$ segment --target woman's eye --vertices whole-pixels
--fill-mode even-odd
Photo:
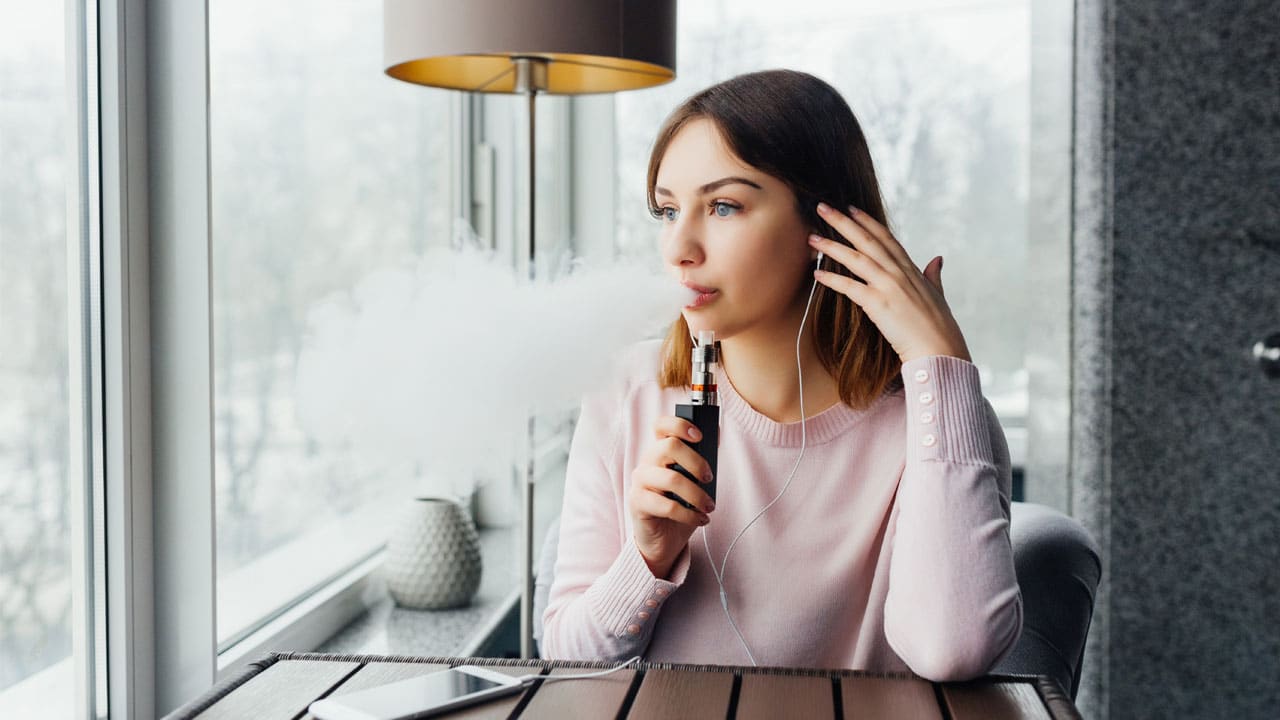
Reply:
[[[676,220],[678,216],[678,210],[669,206],[666,206],[654,209],[651,213],[655,219],[668,222],[672,222]]]
[[[713,202],[713,211],[720,217],[727,217],[733,215],[741,209],[739,206],[722,201]]]

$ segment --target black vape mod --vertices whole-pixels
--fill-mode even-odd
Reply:
[[[719,420],[719,412],[716,376],[720,359],[720,343],[714,339],[714,331],[704,330],[699,333],[698,343],[692,350],[691,394],[689,404],[676,404],[675,416],[688,420],[702,432],[702,438],[697,443],[682,439],[709,463],[713,476],[711,483],[702,484],[698,478],[677,464],[668,466],[704,488],[713,501],[716,497]],[[691,509],[698,509],[672,492],[665,492],[666,496]]]

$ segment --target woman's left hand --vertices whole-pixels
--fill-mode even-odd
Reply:
[[[819,282],[848,297],[861,308],[899,355],[902,363],[928,355],[948,355],[972,362],[964,338],[944,298],[941,279],[942,257],[935,257],[921,273],[902,246],[886,228],[866,213],[850,208],[850,216],[820,203],[818,207],[819,215],[854,247],[815,235],[810,235],[810,244],[828,257],[844,266],[860,280],[836,273],[816,270],[815,277]]]

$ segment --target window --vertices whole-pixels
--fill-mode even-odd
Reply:
[[[407,263],[450,238],[450,94],[396,82],[382,75],[382,15],[366,3],[292,1],[266,4],[236,0],[209,5],[210,117],[214,343],[214,398],[218,638],[220,650],[373,552],[385,541],[389,507],[412,491],[412,478],[370,473],[351,463],[340,448],[325,447],[309,436],[298,421],[293,387],[310,309],[331,293],[348,290],[373,269]]]
[[[24,681],[39,682],[54,697],[70,698],[71,674],[48,675],[53,667],[71,654],[71,613],[68,343],[66,204],[67,188],[66,97],[63,4],[55,3],[20,9],[10,3],[0,10],[0,212],[0,325],[5,331],[4,351],[0,360],[0,500],[0,690]],[[59,711],[69,716],[70,704]]]
[[[618,240],[621,252],[643,256],[653,253],[658,229],[646,211],[644,184],[649,150],[662,121],[682,100],[702,88],[742,72],[781,67],[809,72],[832,83],[851,105],[868,140],[895,234],[921,267],[936,254],[945,256],[944,282],[948,298],[981,373],[984,390],[1005,425],[1016,465],[1022,462],[1027,406],[1027,373],[1024,366],[1026,286],[1030,71],[1030,4],[1024,0],[918,0],[891,4],[873,1],[793,3],[721,1],[679,4],[679,78],[666,86],[616,95],[617,199]]]
[[[105,579],[111,569],[113,624],[112,711],[158,715],[193,697],[215,677],[214,655],[286,610],[309,612],[299,601],[375,552],[384,539],[387,506],[403,499],[411,479],[369,473],[307,435],[296,416],[294,374],[311,307],[378,268],[406,263],[451,239],[459,215],[520,269],[525,159],[523,98],[469,96],[399,83],[382,75],[381,15],[371,3],[225,0],[207,5],[81,1],[0,4],[0,403],[0,717],[105,715]],[[539,276],[553,276],[568,247],[579,255],[652,255],[656,228],[644,210],[643,177],[648,148],[662,118],[687,94],[734,73],[770,66],[798,67],[830,79],[849,99],[869,136],[899,233],[914,254],[945,253],[949,295],[983,370],[985,388],[1007,423],[1026,410],[1020,338],[1007,327],[1021,327],[1026,207],[1028,4],[1024,2],[809,3],[782,11],[762,0],[682,3],[679,81],[658,89],[589,98],[538,98]],[[172,426],[173,407],[150,402],[160,382],[203,387],[207,369],[154,378],[189,339],[172,329],[187,322],[207,338],[202,292],[192,316],[146,303],[183,294],[172,263],[151,278],[146,259],[179,246],[211,261],[212,292],[213,404],[180,403],[213,417],[214,509],[194,496],[175,468],[203,477],[208,460],[182,456],[187,446],[153,429]],[[190,579],[177,566],[210,579],[209,554],[173,540],[216,515],[216,648],[208,646],[213,613],[200,606],[190,616],[150,606]],[[567,416],[539,416],[531,447],[542,490],[557,493],[568,431]],[[200,138],[165,144],[177,128],[204,127],[208,71],[209,195]],[[109,549],[103,542],[103,453],[117,522]],[[501,517],[514,521],[512,484],[494,483]],[[539,526],[560,507],[552,497],[538,499]],[[166,186],[149,173],[195,168]],[[203,244],[205,199],[211,204],[211,254]],[[114,391],[121,395],[108,422],[100,406]],[[147,449],[160,470],[128,462]],[[143,331],[139,317],[180,319]],[[157,221],[165,219],[200,217],[197,227]],[[129,373],[151,361],[152,375]]]
[[[0,327],[4,336],[0,350],[0,717],[85,717],[106,712],[104,645],[100,644],[105,595],[101,555],[101,485],[88,448],[95,445],[93,414],[97,408],[87,384],[95,345],[85,323],[97,323],[98,304],[90,293],[94,262],[87,239],[93,222],[85,205],[90,174],[96,172],[96,149],[85,146],[90,137],[86,79],[85,8],[75,3],[0,4]]]

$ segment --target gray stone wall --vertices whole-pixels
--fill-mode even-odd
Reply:
[[[1070,494],[1072,510],[1103,543],[1105,571],[1078,704],[1088,718],[1275,718],[1280,707],[1280,382],[1266,379],[1249,355],[1253,342],[1280,329],[1280,2],[1080,0],[1077,5],[1073,231]]]

